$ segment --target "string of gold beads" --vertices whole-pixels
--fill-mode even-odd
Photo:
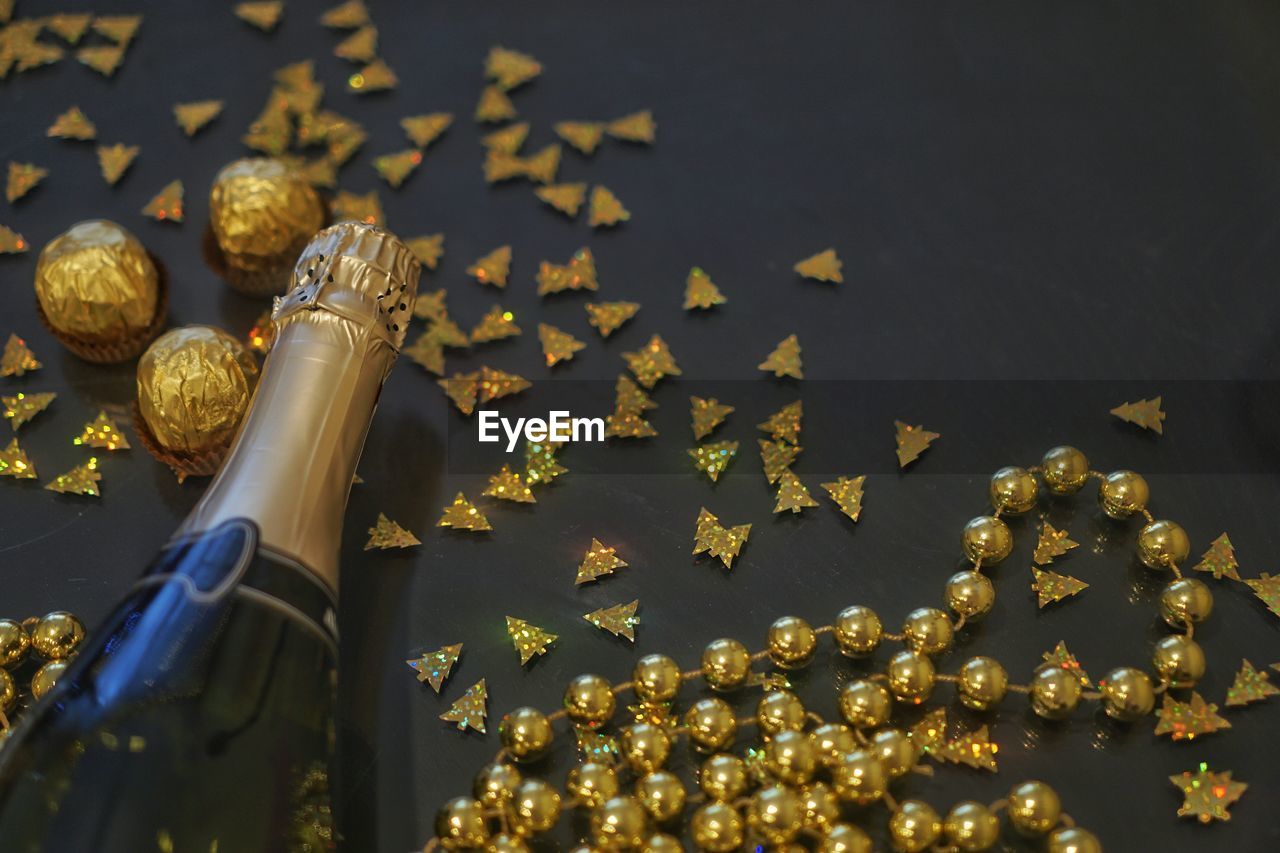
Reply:
[[[85,637],[85,629],[80,620],[72,614],[64,611],[54,611],[42,617],[33,617],[20,621],[0,617],[0,744],[5,740],[10,729],[9,715],[18,707],[23,697],[14,674],[25,669],[24,665],[30,660],[39,664],[29,678],[29,692],[32,700],[37,700],[47,693],[67,666]]]

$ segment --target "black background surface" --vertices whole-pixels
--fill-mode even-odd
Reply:
[[[325,5],[290,1],[278,31],[267,36],[234,19],[226,4],[100,4],[94,10],[148,15],[118,74],[108,81],[71,60],[0,82],[0,156],[51,168],[43,185],[0,216],[38,247],[79,219],[107,216],[135,231],[173,276],[171,320],[246,331],[264,305],[231,293],[200,262],[208,185],[221,165],[246,153],[238,139],[264,102],[273,68],[314,57],[329,107],[363,122],[372,139],[340,175],[342,188],[380,191],[390,227],[406,236],[445,231],[446,259],[423,287],[448,287],[451,314],[466,328],[498,299],[515,312],[525,335],[449,362],[451,372],[486,364],[528,375],[536,386],[502,411],[528,417],[562,405],[538,352],[536,322],[551,322],[590,343],[556,378],[599,380],[601,404],[626,352],[660,331],[685,371],[657,388],[659,438],[644,445],[568,448],[562,460],[574,472],[540,493],[537,507],[490,507],[493,533],[477,537],[434,529],[440,509],[460,487],[474,499],[506,456],[495,450],[482,470],[444,453],[471,440],[428,375],[406,363],[390,377],[350,501],[342,564],[342,826],[350,850],[406,851],[427,839],[436,805],[469,788],[471,775],[497,748],[497,716],[520,703],[553,709],[568,678],[588,670],[622,681],[639,655],[660,650],[693,667],[703,643],[728,634],[758,649],[771,619],[788,612],[825,624],[846,603],[872,604],[893,627],[912,606],[940,603],[943,582],[959,565],[958,530],[985,507],[986,476],[1002,464],[1032,464],[1049,445],[1076,443],[1098,468],[1130,467],[1150,474],[1154,510],[1186,525],[1196,556],[1227,529],[1248,577],[1278,569],[1280,490],[1275,461],[1280,151],[1280,13],[1272,3],[1099,2],[523,3],[369,2],[385,58],[401,77],[397,92],[358,99],[341,88],[352,68],[330,54],[340,37],[315,23]],[[1188,745],[1080,713],[1059,726],[1035,721],[1015,695],[988,721],[1000,750],[996,777],[953,766],[894,787],[944,809],[961,798],[995,799],[1023,777],[1057,786],[1069,812],[1113,850],[1275,849],[1280,752],[1276,701],[1231,712],[1232,729]],[[0,483],[0,612],[13,618],[68,608],[95,624],[196,501],[202,483],[179,484],[136,445],[105,460],[101,501],[52,495],[32,483]],[[1016,553],[995,570],[997,609],[942,664],[952,672],[968,654],[993,654],[1022,682],[1045,651],[1063,638],[1095,678],[1118,664],[1144,665],[1163,628],[1153,614],[1161,583],[1131,558],[1136,526],[1107,523],[1088,494],[1052,506],[1049,518],[1083,544],[1062,566],[1093,585],[1073,602],[1037,612],[1027,580],[1036,519],[1015,521]],[[513,96],[536,149],[552,140],[551,122],[654,109],[659,140],[652,150],[607,141],[591,160],[566,151],[560,179],[607,183],[633,212],[631,223],[601,234],[546,209],[525,186],[485,187],[473,111],[484,54],[499,43],[541,58],[546,73]],[[64,352],[37,324],[31,287],[36,252],[0,259],[0,333],[22,333],[46,367],[2,389],[57,390],[60,399],[20,434],[45,479],[83,460],[69,438],[103,406],[120,413],[133,398],[133,366],[93,367]],[[827,503],[800,516],[776,517],[754,453],[755,423],[799,395],[808,415],[797,472],[816,495],[829,475],[870,472],[863,519],[854,527]],[[1243,655],[1260,667],[1280,660],[1276,622],[1242,585],[1215,585],[1217,610],[1198,635],[1210,660],[1203,695],[1220,703]],[[642,302],[639,317],[605,343],[586,325],[581,294],[538,300],[532,282],[538,259],[562,262],[582,244],[597,253],[602,298]],[[716,394],[739,409],[716,437],[742,440],[740,458],[715,488],[686,466],[688,394]],[[1229,823],[1203,827],[1174,815],[1181,798],[1166,778],[1205,761],[1251,785]],[[397,119],[439,109],[459,118],[400,192],[380,184],[370,158],[405,147]],[[91,144],[45,139],[44,127],[74,102],[98,125],[99,141],[141,144],[142,154],[117,188],[102,183]],[[752,537],[731,574],[688,555],[701,505],[730,523],[754,523]],[[460,735],[435,717],[482,676],[490,686],[490,735]],[[404,658],[459,641],[465,653],[441,697],[415,682]],[[812,708],[832,713],[835,682],[862,671],[825,653],[795,683]],[[549,655],[522,671],[503,629],[508,612],[561,635]],[[583,612],[640,597],[642,622],[634,649],[583,622]],[[893,468],[892,419],[923,423],[944,437],[904,476]],[[754,366],[789,332],[800,334],[808,380],[797,384],[764,379]],[[1106,411],[1121,401],[1163,393],[1169,417],[1163,439],[1117,422]],[[424,545],[406,553],[363,553],[365,531],[382,510],[421,535]],[[616,547],[632,568],[575,590],[574,569],[593,536]],[[462,273],[472,259],[505,242],[515,249],[511,286],[485,292]],[[730,302],[705,316],[679,310],[685,274],[696,263],[709,271]],[[190,141],[172,123],[174,102],[225,97],[225,114]],[[155,224],[138,210],[170,179],[186,182],[188,221]],[[831,244],[845,261],[843,285],[799,281],[790,265]],[[558,785],[571,750],[564,731],[549,772]],[[24,2],[18,15],[81,9],[82,5]],[[879,833],[887,814],[876,807],[861,822]],[[940,687],[954,719],[976,726]]]

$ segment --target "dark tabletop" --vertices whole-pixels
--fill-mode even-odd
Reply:
[[[275,34],[253,31],[220,4],[135,3],[93,9],[147,14],[121,70],[109,81],[70,60],[0,82],[0,155],[52,170],[30,197],[0,209],[0,220],[39,247],[78,219],[108,217],[135,231],[171,272],[173,324],[210,323],[243,335],[265,305],[234,294],[201,263],[208,186],[220,166],[247,153],[239,138],[263,104],[274,68],[313,57],[330,107],[363,123],[372,138],[339,176],[343,189],[380,192],[390,228],[406,236],[444,231],[446,257],[423,287],[448,287],[450,312],[466,328],[497,300],[516,313],[523,337],[449,357],[450,372],[486,364],[530,377],[535,386],[501,410],[526,417],[564,406],[606,412],[623,353],[661,332],[685,373],[657,387],[656,440],[565,449],[566,477],[539,491],[537,507],[484,504],[495,530],[478,536],[435,529],[440,509],[459,488],[474,499],[507,456],[490,445],[477,463],[473,430],[416,364],[401,364],[388,382],[349,504],[342,573],[341,816],[348,849],[403,852],[426,841],[437,804],[469,789],[472,773],[497,750],[497,717],[517,704],[556,708],[565,682],[586,670],[624,681],[638,656],[662,650],[692,668],[707,640],[732,635],[759,649],[769,622],[788,612],[824,624],[845,604],[868,603],[894,628],[912,606],[940,605],[943,582],[960,565],[959,528],[986,509],[986,478],[1003,464],[1033,464],[1050,445],[1075,443],[1099,469],[1130,467],[1150,476],[1153,511],[1186,525],[1196,557],[1224,530],[1236,545],[1245,577],[1278,570],[1280,489],[1276,456],[1280,242],[1280,8],[1262,2],[711,3],[369,2],[385,58],[401,78],[396,92],[360,98],[342,91],[350,66],[330,53],[340,37],[315,23],[325,5],[291,1]],[[987,722],[1000,749],[998,775],[951,766],[894,787],[945,809],[960,798],[996,799],[1024,777],[1056,785],[1069,812],[1113,850],[1274,849],[1280,841],[1273,805],[1280,796],[1280,702],[1230,710],[1231,729],[1188,744],[1154,738],[1150,724],[1120,727],[1083,709],[1065,724],[1042,724],[1016,695],[986,719],[962,712],[944,685],[936,695],[962,727]],[[16,617],[69,608],[93,626],[199,498],[201,481],[181,485],[136,446],[103,462],[102,500],[58,496],[27,483],[0,482],[0,615]],[[1027,584],[1038,515],[1014,521],[1015,554],[992,572],[1000,599],[940,665],[951,672],[971,653],[995,655],[1023,683],[1043,653],[1064,639],[1095,678],[1118,664],[1148,667],[1161,582],[1132,558],[1137,525],[1105,521],[1089,493],[1041,507],[1084,546],[1061,564],[1092,586],[1079,598],[1039,612]],[[659,136],[653,149],[607,141],[591,160],[566,150],[560,179],[607,183],[633,213],[630,223],[596,233],[549,210],[523,185],[486,187],[473,111],[485,52],[496,43],[535,54],[546,73],[513,95],[534,149],[552,141],[551,122],[654,110]],[[38,324],[31,292],[36,253],[0,258],[0,334],[23,334],[46,367],[2,389],[57,390],[60,399],[20,435],[45,477],[73,467],[85,455],[68,440],[101,408],[122,413],[133,398],[133,366],[94,367],[65,352]],[[1196,633],[1210,660],[1202,694],[1220,703],[1244,656],[1260,667],[1280,661],[1279,621],[1242,585],[1217,582],[1213,618]],[[797,516],[776,516],[755,454],[756,423],[797,396],[806,400],[804,451],[794,469],[824,505]],[[606,342],[587,326],[581,293],[539,299],[532,279],[539,259],[562,262],[582,244],[596,252],[603,299],[635,299],[644,309]],[[738,460],[714,488],[687,464],[689,394],[714,395],[739,408],[716,436],[743,441]],[[1229,823],[1204,827],[1175,815],[1181,798],[1166,778],[1205,761],[1250,785]],[[399,192],[382,185],[369,161],[404,146],[397,119],[440,109],[459,119]],[[141,144],[140,158],[114,189],[100,179],[91,144],[45,139],[44,128],[74,102],[98,125],[99,141]],[[705,505],[727,523],[755,525],[732,573],[690,555],[697,510]],[[835,684],[864,670],[824,652],[794,683],[809,706],[831,715]],[[460,734],[436,717],[482,676],[490,690],[490,735]],[[464,655],[440,697],[415,681],[404,658],[461,641]],[[550,654],[522,670],[503,628],[510,613],[561,635]],[[855,525],[835,512],[817,485],[835,474],[869,474],[863,518]],[[582,613],[638,597],[642,603],[635,647],[583,622]],[[777,382],[754,368],[777,341],[794,331],[803,346],[806,380]],[[943,437],[904,475],[892,457],[894,418],[924,425]],[[593,536],[617,548],[631,568],[578,589],[573,573]],[[514,246],[512,285],[499,294],[463,274],[470,261],[504,242]],[[547,371],[538,352],[537,322],[551,322],[589,343],[571,364]],[[1169,415],[1162,438],[1108,416],[1117,403],[1161,394]],[[362,552],[367,530],[381,510],[422,536],[409,552]],[[690,266],[706,267],[730,302],[704,315],[680,310]],[[225,114],[193,140],[174,127],[173,103],[225,97]],[[187,185],[187,222],[150,222],[139,208],[175,177]],[[842,285],[801,281],[791,264],[831,245],[845,262]],[[558,785],[572,751],[564,730],[548,773]],[[878,806],[862,822],[879,834],[887,814]],[[19,15],[50,11],[22,0]]]

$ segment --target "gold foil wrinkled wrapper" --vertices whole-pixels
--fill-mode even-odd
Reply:
[[[291,265],[299,250],[324,223],[324,208],[316,191],[282,161],[264,158],[237,160],[222,169],[215,180],[210,193],[210,226],[228,265],[251,273]]]
[[[46,245],[38,259],[35,277],[36,296],[49,323],[57,330],[73,337],[90,341],[111,342],[123,340],[144,332],[155,317],[158,295],[159,277],[155,266],[140,242],[127,229],[107,220],[91,220],[76,224]]]
[[[159,444],[171,452],[198,453],[228,446],[248,406],[259,373],[255,357],[234,337],[214,327],[194,325],[172,329],[153,342],[140,359],[137,372],[137,388],[139,411]]]

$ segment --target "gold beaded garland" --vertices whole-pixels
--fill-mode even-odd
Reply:
[[[710,751],[720,750],[729,745],[734,739],[737,729],[737,722],[732,709],[726,702],[714,697],[709,697],[698,701],[687,711],[684,720],[690,738],[697,747]]]
[[[887,728],[877,732],[872,738],[872,751],[878,757],[890,778],[895,779],[905,775],[916,763],[918,756],[918,748],[916,743],[907,733],[900,729]]]
[[[809,781],[814,774],[817,764],[812,742],[809,735],[797,730],[787,730],[777,733],[765,746],[764,765],[771,775],[788,785],[799,785]]]
[[[488,838],[488,831],[481,804],[475,799],[460,797],[447,802],[437,814],[435,826],[436,835],[445,849],[454,850],[482,846]]]
[[[1046,452],[1041,461],[1042,478],[1049,491],[1056,495],[1067,495],[1078,491],[1087,480],[1089,471],[1088,461],[1084,454],[1076,448],[1068,446],[1058,446]]]
[[[739,641],[727,637],[710,642],[705,649],[702,658],[702,673],[707,683],[713,690],[724,691],[735,689],[744,683],[750,670],[750,656],[745,646]]]
[[[1000,829],[999,820],[988,806],[974,801],[964,801],[953,806],[944,820],[943,828],[948,842],[960,851],[981,851],[989,849],[998,840]]]
[[[891,842],[895,849],[909,853],[920,853],[933,845],[941,835],[942,823],[936,811],[927,803],[917,800],[907,800],[902,803],[891,817],[889,825]]]
[[[1165,586],[1160,597],[1160,612],[1163,619],[1170,627],[1181,628],[1200,623],[1207,619],[1213,608],[1213,595],[1207,585],[1198,579],[1184,577],[1172,581]]]
[[[609,682],[601,676],[590,674],[578,675],[571,681],[564,695],[564,707],[570,719],[584,724],[599,725],[609,720],[613,715],[616,705],[616,700]]]
[[[907,650],[896,653],[890,660],[887,668],[888,686],[891,693],[900,701],[910,704],[918,704],[926,700],[932,691],[935,681],[935,670],[929,658],[916,652]]]
[[[1127,469],[1112,472],[1104,477],[1099,487],[1099,502],[1105,514],[1114,519],[1123,519],[1145,510],[1150,496],[1149,487],[1144,477]]]
[[[857,741],[852,730],[848,726],[838,723],[824,723],[813,730],[810,734],[817,760],[822,766],[827,767],[831,766],[841,754],[848,752],[856,748]]]
[[[70,661],[65,659],[51,660],[40,667],[32,677],[31,686],[32,697],[38,700],[42,698],[55,686],[58,679],[69,666]]]
[[[620,747],[623,756],[631,770],[640,776],[655,772],[663,767],[670,753],[670,739],[663,729],[647,723],[638,723],[623,729]]]
[[[528,845],[518,836],[502,833],[491,838],[485,846],[486,853],[528,853],[529,849]]]
[[[800,700],[790,691],[776,691],[766,694],[757,705],[756,720],[762,735],[767,738],[787,730],[801,731],[806,721],[806,712]]]
[[[1167,570],[1185,561],[1190,552],[1189,539],[1184,529],[1176,523],[1168,520],[1151,521],[1140,531],[1137,544],[1140,560],[1149,568],[1160,570]]]
[[[575,766],[570,772],[566,781],[566,791],[573,797],[579,800],[585,805],[593,808],[616,796],[619,790],[619,785],[616,773],[613,767],[595,762],[587,762]]]
[[[1061,814],[1061,804],[1058,795],[1051,787],[1040,781],[1032,780],[1017,784],[1008,795],[1008,811],[1012,824],[1019,833],[1032,837],[1045,834],[1057,824]]]
[[[1199,681],[1204,675],[1206,668],[1206,661],[1204,653],[1200,646],[1189,637],[1178,633],[1161,638],[1155,645],[1153,656],[1153,665],[1162,680],[1176,684],[1189,686]]]
[[[686,793],[683,785],[675,775],[666,771],[656,771],[643,776],[636,784],[636,798],[656,823],[666,823],[679,815],[683,809],[686,799]]]
[[[772,785],[760,789],[751,797],[747,811],[747,822],[754,832],[772,844],[784,844],[790,841],[801,828],[803,811],[797,795],[790,789],[780,785]]]
[[[1102,853],[1102,846],[1094,834],[1081,827],[1063,827],[1056,830],[1050,835],[1046,849],[1048,853]]]
[[[968,660],[961,669],[958,681],[958,689],[960,700],[965,706],[978,711],[985,711],[1001,702],[1007,692],[1008,678],[1005,669],[999,662],[989,657],[977,656]]]
[[[495,761],[483,768],[476,776],[473,783],[473,795],[483,805],[488,808],[494,808],[500,806],[514,796],[514,790],[521,780],[521,774],[513,765]]]
[[[31,646],[36,652],[47,660],[59,660],[70,656],[85,636],[85,630],[82,623],[73,614],[63,611],[54,611],[42,617],[31,632]]]
[[[671,657],[659,654],[651,654],[643,657],[638,661],[633,671],[634,692],[640,700],[648,702],[660,702],[672,700],[678,692],[681,681],[681,673],[678,665]]]
[[[630,849],[638,847],[642,844],[647,830],[647,814],[644,809],[633,797],[619,796],[610,799],[593,811],[591,818],[591,833],[595,844],[606,849]]]
[[[876,613],[868,607],[855,605],[844,609],[838,614],[833,627],[833,632],[841,653],[849,657],[863,657],[873,652],[879,644],[882,636],[882,625]]]
[[[815,832],[823,832],[835,824],[840,815],[839,801],[831,787],[822,782],[812,782],[799,788],[799,798],[802,814],[802,827]]]
[[[1059,666],[1050,666],[1042,669],[1032,678],[1030,694],[1033,711],[1042,718],[1055,721],[1064,719],[1076,709],[1082,694],[1082,688],[1079,678],[1074,674]]]
[[[908,614],[902,630],[905,644],[912,650],[925,655],[939,654],[947,650],[952,643],[954,628],[949,618],[936,608],[920,607]]]
[[[512,830],[517,836],[525,837],[546,831],[556,824],[560,811],[560,796],[550,785],[539,779],[528,779],[523,781],[515,788],[513,797],[508,805],[509,821]]]
[[[536,708],[522,707],[511,712],[503,717],[499,725],[499,735],[504,749],[517,761],[531,761],[541,756],[550,745],[553,739],[553,732],[550,724],[545,715]]]
[[[888,690],[878,683],[865,678],[845,684],[838,696],[839,710],[844,719],[852,726],[859,729],[876,728],[884,724],[889,718],[892,708],[891,698]]]
[[[1007,557],[1011,551],[1013,543],[1012,534],[1007,524],[1002,520],[994,516],[979,516],[968,522],[962,532],[962,544],[965,554],[972,562],[988,564],[998,563]]]
[[[6,713],[11,710],[16,703],[17,699],[17,691],[15,683],[8,671],[4,669],[0,669],[0,712]]]
[[[832,826],[826,835],[822,837],[817,847],[818,853],[871,853],[873,847],[870,837],[859,827],[846,823],[839,823]]]
[[[0,619],[0,668],[6,668],[14,666],[22,662],[31,646],[30,637],[17,621],[10,619]]]
[[[813,656],[817,646],[817,640],[813,629],[808,622],[798,617],[786,616],[774,621],[768,630],[768,648],[770,656],[775,664],[784,669],[793,669],[801,667],[809,663]]]
[[[995,593],[993,585],[987,577],[977,570],[967,570],[955,574],[949,579],[945,588],[945,596],[947,605],[953,612],[969,621],[978,621],[990,612],[995,602]]]
[[[701,791],[714,801],[730,802],[736,799],[746,789],[748,781],[745,764],[738,756],[727,753],[719,753],[709,757],[702,765],[699,772],[699,783]]]
[[[654,833],[645,840],[643,848],[644,853],[683,853],[683,847],[678,839],[670,834],[662,833]]]
[[[1131,721],[1144,717],[1152,712],[1155,702],[1154,688],[1149,677],[1141,671],[1130,667],[1121,667],[1111,671],[1099,684],[1103,698],[1105,713],[1114,719],[1121,721]]]
[[[832,767],[832,779],[834,789],[840,799],[864,805],[876,801],[884,795],[889,779],[888,774],[881,760],[870,750],[858,749],[841,756]]]
[[[1024,468],[1013,466],[999,469],[992,477],[989,491],[992,505],[998,512],[1008,514],[1022,514],[1032,509],[1036,505],[1038,487],[1033,475]]]
[[[737,810],[726,803],[714,802],[703,806],[694,812],[690,820],[690,832],[694,842],[700,849],[715,853],[728,853],[737,849],[742,845],[744,834],[744,827],[742,819]]]

